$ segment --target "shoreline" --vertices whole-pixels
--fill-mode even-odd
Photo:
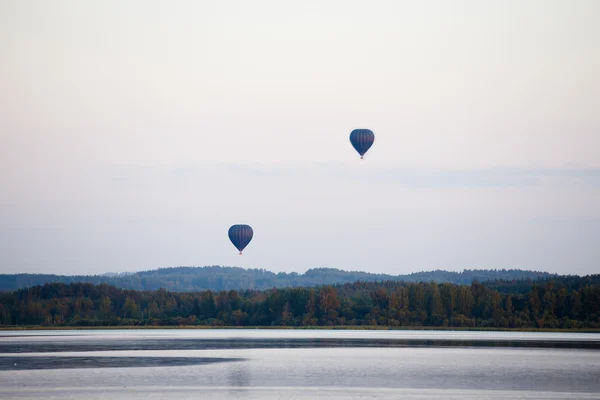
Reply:
[[[514,332],[548,332],[581,333],[600,333],[600,328],[561,329],[557,328],[505,328],[471,327],[425,327],[421,326],[409,327],[367,326],[304,326],[300,327],[292,326],[206,326],[191,325],[171,326],[137,326],[132,326],[0,326],[0,331],[47,331],[51,330],[58,331],[97,330],[147,330],[164,329],[181,330],[185,329],[202,330],[254,330],[258,329],[263,330],[380,330],[403,331],[491,331]]]

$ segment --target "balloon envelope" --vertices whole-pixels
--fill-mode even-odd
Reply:
[[[356,129],[351,132],[350,137],[350,141],[352,145],[362,158],[372,145],[373,145],[375,136],[371,130],[367,129]]]
[[[249,243],[252,239],[253,235],[253,229],[248,225],[234,225],[229,228],[228,234],[231,241],[234,245],[240,252],[241,255],[243,250]]]

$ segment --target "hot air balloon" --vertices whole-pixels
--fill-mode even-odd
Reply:
[[[239,254],[241,255],[244,248],[249,244],[252,239],[253,235],[253,229],[248,225],[234,225],[229,228],[228,234],[231,241],[235,247],[239,250]]]
[[[373,144],[375,138],[374,134],[371,130],[367,129],[356,129],[351,132],[350,137],[350,141],[352,145],[355,149],[360,155],[362,160],[364,155],[370,148]]]

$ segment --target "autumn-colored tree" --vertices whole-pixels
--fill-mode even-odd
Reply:
[[[363,282],[316,288],[296,288],[259,290],[186,293],[169,292],[163,289],[144,292],[120,289],[104,284],[51,284],[0,294],[0,325],[117,325],[122,324],[183,325],[188,324],[216,326],[325,325],[444,326],[493,326],[497,327],[600,328],[600,287],[590,284],[576,289],[567,289],[573,280],[569,278],[564,281],[556,280],[545,288],[541,300],[537,286],[527,293],[520,293],[523,284],[515,282],[516,293],[503,293],[476,282],[469,286],[431,283]],[[510,286],[506,284],[501,287],[505,292]]]

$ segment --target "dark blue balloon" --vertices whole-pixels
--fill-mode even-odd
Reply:
[[[375,137],[373,132],[368,129],[356,129],[351,132],[350,137],[350,141],[352,145],[355,149],[360,155],[362,160],[364,155],[370,148],[373,145]]]
[[[229,228],[228,234],[231,241],[234,245],[239,251],[241,256],[243,250],[251,241],[253,236],[253,232],[252,228],[248,225],[234,225]]]

